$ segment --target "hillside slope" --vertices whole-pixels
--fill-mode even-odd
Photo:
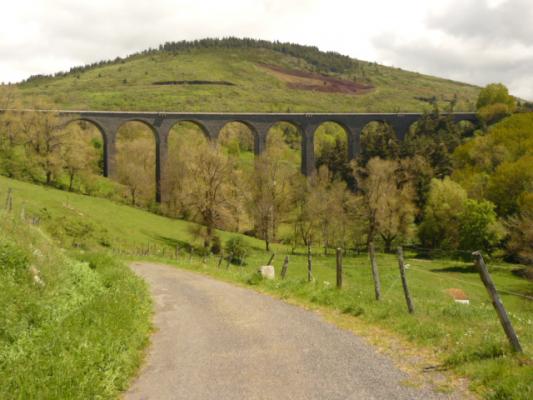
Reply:
[[[38,76],[18,84],[29,106],[34,96],[43,96],[65,109],[143,110],[160,111],[243,111],[278,112],[383,112],[421,111],[430,107],[429,103],[434,96],[443,107],[456,99],[456,110],[468,111],[473,110],[479,87],[353,59],[333,53],[324,53],[310,47],[294,45],[276,44],[265,42],[248,42],[238,39],[222,41],[168,44],[157,50],[151,50],[109,62],[102,62],[88,68],[74,68],[68,73],[60,73],[50,77]]]

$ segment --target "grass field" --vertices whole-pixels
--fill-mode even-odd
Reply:
[[[345,287],[340,291],[334,288],[335,276],[335,257],[321,255],[322,249],[315,249],[313,268],[314,283],[306,283],[306,257],[302,254],[291,254],[288,248],[278,244],[272,246],[276,256],[274,263],[278,271],[286,253],[290,258],[288,277],[285,281],[261,281],[255,273],[257,267],[266,263],[270,255],[263,250],[263,242],[253,238],[242,236],[251,249],[244,266],[228,265],[224,261],[221,268],[217,268],[218,259],[213,257],[202,260],[185,252],[189,244],[196,245],[190,232],[191,223],[166,218],[106,200],[77,195],[0,177],[0,199],[4,198],[8,186],[13,189],[14,215],[19,215],[23,208],[26,218],[39,216],[41,226],[60,240],[63,246],[77,246],[83,248],[109,248],[129,259],[141,257],[135,253],[149,253],[149,257],[224,279],[246,285],[307,306],[323,308],[331,314],[333,319],[343,319],[343,324],[362,326],[360,333],[369,332],[370,339],[378,339],[372,332],[378,328],[407,342],[411,348],[431,353],[442,367],[469,378],[473,389],[484,397],[494,399],[527,399],[533,397],[533,366],[531,358],[533,351],[533,301],[524,296],[533,296],[533,284],[511,273],[518,266],[503,263],[489,262],[494,280],[524,348],[526,354],[519,356],[512,354],[484,288],[470,262],[418,259],[415,254],[406,254],[408,280],[416,310],[415,316],[407,314],[398,273],[397,261],[393,255],[380,254],[378,258],[384,299],[377,303],[373,297],[373,286],[367,255],[345,257]],[[456,304],[447,292],[448,289],[461,289],[471,301],[469,305]],[[219,232],[223,242],[236,234]],[[174,250],[177,244],[182,249],[176,262]]]
[[[85,72],[73,73],[63,77],[39,79],[18,85],[29,107],[36,97],[46,97],[61,108],[75,109],[178,111],[283,112],[385,112],[418,111],[431,108],[426,99],[436,98],[441,106],[445,106],[456,97],[458,111],[473,111],[479,87],[370,63],[357,62],[365,69],[365,79],[371,82],[374,89],[362,95],[323,92],[289,88],[287,82],[260,66],[264,64],[274,65],[291,70],[311,71],[313,67],[304,60],[270,50],[258,48],[238,49],[224,49],[210,48],[174,54],[164,52],[148,55],[137,55],[120,63],[95,68]],[[231,82],[232,86],[216,84],[153,85],[154,82],[169,81],[196,81],[194,80]],[[352,73],[332,74],[332,77],[354,80]]]

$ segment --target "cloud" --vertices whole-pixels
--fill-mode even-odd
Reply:
[[[428,28],[438,29],[451,35],[465,39],[476,39],[482,42],[491,44],[495,42],[499,44],[507,45],[517,43],[529,45],[533,36],[533,9],[531,0],[506,0],[495,3],[486,0],[455,1],[443,12],[430,14],[427,23]]]
[[[385,32],[375,35],[372,42],[378,53],[378,57],[392,64],[426,73],[481,85],[485,85],[492,82],[502,82],[508,86],[513,94],[528,99],[533,99],[533,44],[530,39],[533,35],[533,19],[532,8],[527,6],[528,0],[512,0],[502,1],[491,5],[487,0],[478,0],[466,1],[454,0],[445,8],[439,12],[429,12],[425,22],[425,34],[414,37],[409,37],[391,32]]]

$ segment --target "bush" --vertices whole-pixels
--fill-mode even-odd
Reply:
[[[232,263],[236,263],[243,264],[244,259],[248,252],[248,247],[242,238],[238,236],[234,236],[227,240],[225,244],[225,250],[229,258]]]

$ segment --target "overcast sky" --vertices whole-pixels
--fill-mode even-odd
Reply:
[[[357,58],[481,85],[493,82],[504,82],[516,96],[533,100],[533,0],[248,0],[5,0],[2,5],[0,21],[0,82],[16,82],[33,74],[51,73],[78,65],[129,54],[164,42],[211,37],[235,36],[285,41],[318,46],[321,50],[332,50]]]

